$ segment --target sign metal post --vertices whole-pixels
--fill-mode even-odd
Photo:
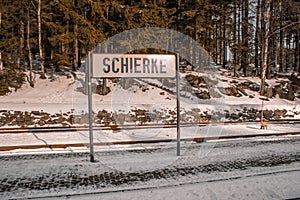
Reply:
[[[179,65],[179,56],[177,53],[176,58],[176,87],[177,103],[177,156],[180,156],[180,82]]]
[[[88,75],[87,73],[88,79],[88,103],[89,121],[89,134],[90,152],[90,160],[91,162],[95,162],[94,158],[93,133],[93,121],[92,104],[92,92],[91,75],[92,61],[91,57],[91,53],[89,53],[88,56],[88,63],[87,61],[88,67]]]

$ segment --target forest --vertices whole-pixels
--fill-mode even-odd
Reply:
[[[145,27],[160,27],[178,31],[194,39],[207,51],[215,63],[225,68],[229,66],[236,76],[259,76],[262,81],[260,93],[263,95],[264,80],[273,78],[274,73],[287,73],[296,74],[300,72],[300,48],[299,44],[300,30],[300,2],[293,0],[225,0],[220,1],[210,0],[112,0],[24,0],[20,1],[0,0],[0,95],[10,92],[12,88],[18,89],[27,80],[33,88],[36,79],[33,70],[38,71],[40,78],[47,79],[47,70],[54,70],[69,69],[75,71],[81,66],[81,62],[88,52],[99,44],[112,36],[127,30]],[[148,52],[154,51],[149,49],[143,52]],[[230,51],[230,59],[227,58]],[[26,78],[25,72],[29,72]]]

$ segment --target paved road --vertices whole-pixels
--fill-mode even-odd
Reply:
[[[41,197],[45,196],[57,198],[57,196],[64,198],[69,195],[88,192],[92,193],[107,194],[112,192],[176,186],[180,185],[203,184],[215,181],[226,181],[267,174],[271,176],[279,173],[291,173],[300,174],[300,136],[285,136],[283,137],[261,137],[249,139],[216,141],[212,141],[204,143],[193,143],[187,142],[182,144],[182,156],[178,157],[175,155],[176,149],[175,145],[169,144],[145,145],[138,145],[129,150],[122,147],[109,151],[96,151],[96,163],[90,163],[88,152],[77,153],[14,155],[0,155],[1,170],[0,175],[0,199]],[[286,188],[282,188],[285,198],[293,198],[295,194],[289,194]]]

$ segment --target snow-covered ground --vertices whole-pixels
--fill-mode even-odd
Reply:
[[[244,139],[222,140],[214,140],[201,143],[182,141],[181,156],[176,156],[176,142],[151,144],[95,146],[97,163],[89,163],[88,148],[17,150],[6,152],[1,152],[0,159],[1,168],[0,177],[0,199],[23,198],[49,196],[48,199],[58,199],[58,194],[63,199],[214,199],[277,199],[296,198],[300,197],[299,135],[293,136],[259,137]],[[79,113],[87,111],[87,96],[82,93],[79,88],[83,87],[84,76],[83,72],[78,72],[76,78],[65,75],[54,75],[54,81],[38,79],[34,89],[26,84],[16,92],[0,97],[0,110],[33,111],[43,111],[51,113],[70,112]],[[137,87],[132,87],[126,91],[110,81],[112,92],[105,96],[93,95],[93,107],[95,112],[103,109],[115,112],[128,112],[134,108],[140,108],[150,110],[176,110],[176,97],[156,87],[146,84],[147,90],[143,91]],[[215,125],[188,127],[181,127],[182,138],[190,138],[202,136],[212,136],[260,133],[270,133],[288,131],[299,132],[299,124],[269,124],[268,130],[260,130],[260,123],[235,125]],[[194,108],[209,112],[213,110],[230,111],[242,110],[243,107],[261,109],[261,101],[258,94],[251,98],[244,96],[239,98],[224,96],[207,100],[199,100],[186,93],[181,99],[181,110],[190,110]],[[76,142],[87,143],[89,139],[87,131],[78,131],[74,133],[55,133],[1,134],[0,146],[30,144],[58,144],[66,141],[71,143]],[[152,129],[95,131],[95,142],[145,140],[156,139],[176,139],[176,128],[168,129]],[[285,109],[293,113],[300,113],[299,100],[291,101],[276,98],[265,102],[264,109]],[[79,193],[94,193],[85,195],[71,196]],[[215,74],[216,79],[225,77]],[[99,178],[108,175],[108,180]],[[299,118],[300,114],[296,114],[293,118]]]
[[[51,153],[58,152],[89,151],[89,148],[76,148],[70,147],[66,149],[21,149],[17,149],[18,146],[54,145],[63,144],[85,144],[87,147],[89,143],[89,131],[83,130],[84,131],[77,130],[79,131],[72,131],[64,132],[60,131],[56,132],[44,132],[14,133],[0,133],[0,147],[12,147],[16,146],[16,150],[6,151],[0,151],[0,155],[10,155],[39,152]],[[191,141],[195,138],[207,138],[207,140],[216,140],[216,143],[221,137],[228,136],[247,136],[252,135],[252,137],[269,134],[269,135],[281,133],[300,133],[300,124],[269,124],[267,130],[260,129],[260,122],[255,123],[235,125],[234,124],[228,125],[218,125],[196,126],[180,127],[180,139],[183,141]],[[100,146],[95,146],[96,149],[114,150],[121,149],[126,150],[129,145],[110,145],[106,147],[102,145],[107,143],[112,144],[118,144],[127,142],[148,141],[170,140],[177,141],[177,132],[176,128],[146,128],[123,130],[93,130],[93,136],[94,142]]]
[[[28,83],[16,92],[13,92],[5,96],[0,96],[0,110],[10,110],[27,111],[42,110],[49,113],[70,112],[78,113],[87,112],[87,95],[83,94],[81,89],[84,85],[85,75],[82,71],[77,71],[76,79],[68,73],[59,75],[52,75],[51,79],[42,80],[38,78],[34,88],[31,88]],[[97,94],[93,95],[93,108],[95,112],[103,109],[114,112],[127,112],[134,108],[140,108],[152,111],[157,110],[176,110],[176,96],[164,91],[160,88],[149,85],[145,83],[144,84],[147,89],[143,91],[140,87],[135,86],[125,90],[118,85],[109,81],[108,83],[112,91],[108,95],[102,96]],[[254,98],[249,98],[248,96],[236,97],[222,95],[220,98],[212,98],[208,100],[200,100],[195,97],[191,97],[186,91],[181,91],[186,96],[181,98],[181,108],[185,110],[190,110],[197,107],[203,111],[222,110],[236,111],[237,109],[252,108],[261,109],[261,103],[260,96],[256,93],[252,91],[245,91],[249,94],[253,94]],[[277,97],[264,102],[264,109],[285,109],[299,114],[293,117],[300,118],[300,99],[296,98],[295,101],[288,101]],[[226,86],[230,83],[221,81],[222,80],[230,80],[230,78],[222,76],[220,71],[208,77],[218,83],[216,84]],[[249,77],[248,79],[259,84],[259,79]],[[242,77],[234,79],[237,81],[243,81],[247,79]],[[154,79],[150,82],[162,84]],[[182,82],[181,81],[181,88],[188,83]],[[190,74],[197,74],[196,71]],[[270,85],[275,81],[271,80]],[[92,80],[96,83],[98,80]],[[181,74],[183,77],[185,74]]]
[[[299,197],[300,176],[299,155],[299,135],[291,136],[263,137],[217,141],[211,141],[203,143],[182,142],[182,156],[176,156],[176,149],[172,143],[150,144],[139,144],[128,147],[119,147],[109,151],[101,147],[96,151],[95,158],[98,162],[90,163],[88,154],[75,152],[67,154],[36,154],[11,156],[1,155],[0,189],[4,192],[0,193],[0,199],[19,199],[39,197],[49,197],[47,199],[145,199],[250,199],[283,199]]]
[[[290,171],[292,172],[266,174],[261,176],[257,176],[243,177],[239,179],[234,179],[206,182],[177,186],[158,188],[160,187],[143,190],[137,190],[121,192],[79,195],[59,198],[60,199],[83,200],[105,199],[106,200],[136,200],[145,199],[149,200],[153,199],[158,200],[168,199],[177,200],[196,200],[203,199],[201,200],[216,199],[226,199],[230,200],[237,199],[281,199],[290,197],[294,198],[298,197],[300,189],[298,175],[299,177],[299,172]],[[48,198],[50,197],[41,199],[53,199],[55,198]]]

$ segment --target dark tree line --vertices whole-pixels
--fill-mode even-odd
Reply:
[[[225,67],[229,65],[233,67],[235,75],[251,76],[261,76],[263,84],[265,78],[272,78],[273,71],[282,72],[291,71],[300,72],[299,44],[300,24],[299,5],[292,0],[224,0],[220,1],[206,0],[141,0],[137,1],[129,0],[27,0],[18,1],[0,0],[0,73],[5,70],[11,68],[22,71],[28,70],[32,71],[33,67],[38,65],[42,78],[46,78],[46,69],[51,68],[58,70],[65,67],[75,70],[80,67],[82,59],[89,50],[108,38],[118,33],[135,28],[146,27],[161,27],[179,31],[189,36],[200,43],[209,53],[215,62]],[[34,84],[34,78],[31,72],[28,80]],[[191,53],[191,60],[196,56]]]

